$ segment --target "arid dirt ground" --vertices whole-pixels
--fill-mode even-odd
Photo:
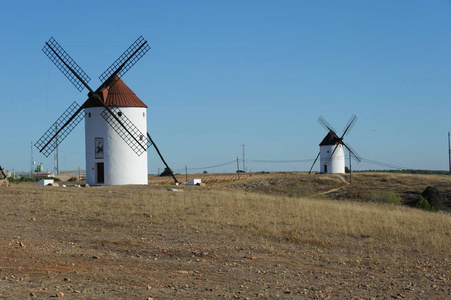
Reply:
[[[369,203],[365,201],[372,190],[391,189],[408,201],[430,185],[436,186],[446,194],[451,190],[450,176],[377,174],[356,174],[352,186],[344,182],[343,177],[299,174],[256,174],[235,178],[203,177],[208,186],[173,186],[159,178],[150,178],[149,186],[83,187],[39,187],[27,182],[0,188],[0,298],[9,299],[51,298],[86,299],[315,299],[451,299],[451,215],[447,212],[427,212],[405,206]]]

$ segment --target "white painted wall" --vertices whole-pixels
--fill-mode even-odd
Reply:
[[[103,118],[100,114],[103,112],[104,108],[100,107],[93,107],[91,108],[86,108],[85,127],[86,168],[87,183],[90,185],[115,185],[138,184],[148,184],[147,151],[138,156],[130,147]],[[143,142],[146,143],[147,123],[147,115],[146,108],[138,107],[121,107],[120,109],[127,117],[144,135]],[[103,138],[103,158],[96,158],[95,151],[95,138]],[[104,162],[104,183],[99,183],[97,179],[97,163]]]
[[[345,173],[345,157],[344,148],[342,144],[336,145],[330,145],[320,146],[320,172],[323,173]],[[330,156],[334,150],[336,146],[337,148],[333,154],[333,157],[329,160]],[[326,171],[325,165],[327,165],[327,172]]]
[[[192,179],[185,184],[186,185],[194,185],[199,184],[201,183],[201,179]]]
[[[35,184],[37,185],[44,186],[50,185],[54,183],[54,180],[52,179],[43,179],[39,181]]]

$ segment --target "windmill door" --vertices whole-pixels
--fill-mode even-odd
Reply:
[[[327,173],[328,172],[327,168],[327,164],[325,165],[324,166],[324,173]]]
[[[95,165],[97,165],[96,176],[97,182],[95,183],[102,184],[104,183],[104,163],[102,162],[100,162]]]

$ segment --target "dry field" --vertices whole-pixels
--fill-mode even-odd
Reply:
[[[188,174],[188,176],[184,175],[176,175],[177,180],[181,183],[186,182],[192,179],[202,179],[202,182],[209,185],[214,184],[228,183],[238,181],[246,181],[251,180],[253,181],[261,179],[271,178],[285,174],[286,173],[271,173],[273,174],[265,173],[242,173],[238,175],[237,173],[218,173],[214,174]],[[174,182],[173,178],[168,176],[162,177],[155,175],[149,175],[149,184],[173,184]]]
[[[404,197],[419,194],[428,185],[434,185],[446,193],[451,189],[449,176],[436,176],[377,174],[355,174],[352,186],[344,182],[342,177],[282,173],[254,175],[230,181],[217,178],[205,187],[171,186],[150,178],[150,186],[92,187],[39,187],[25,183],[0,188],[0,298],[11,299],[50,298],[62,297],[72,299],[214,299],[221,298],[246,299],[451,299],[451,214],[443,212],[433,213],[404,206],[365,202],[373,190],[392,190]],[[355,201],[343,201],[346,194]]]

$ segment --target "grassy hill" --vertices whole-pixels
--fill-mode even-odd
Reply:
[[[427,174],[411,174],[378,172],[358,172],[352,174],[352,184],[349,184],[351,180],[349,174],[309,174],[302,172],[275,172],[271,173],[254,173],[237,175],[232,173],[226,174],[189,174],[187,179],[199,178],[209,186],[218,186],[280,196],[325,198],[339,200],[349,200],[363,202],[379,202],[415,206],[422,192],[428,187],[434,187],[439,191],[442,199],[442,205],[437,209],[447,211],[451,210],[451,176],[447,175]],[[148,176],[150,185],[161,184],[170,184],[174,182],[170,177]],[[178,180],[182,182],[186,180],[185,176],[178,176]]]

